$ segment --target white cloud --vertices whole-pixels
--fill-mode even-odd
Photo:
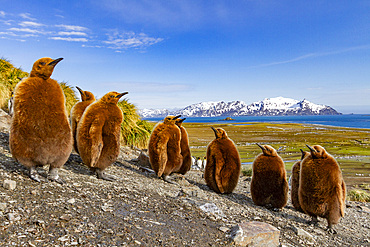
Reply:
[[[19,14],[19,16],[25,19],[32,20],[33,21],[37,19],[33,18],[32,18],[30,13],[23,13]]]
[[[42,24],[30,21],[24,21],[19,24],[19,25],[23,27],[31,26],[34,27],[40,27],[45,25],[43,24]]]
[[[36,33],[42,33],[39,31],[34,29],[26,28],[10,28],[7,30],[12,31],[21,32]]]
[[[361,46],[358,46],[346,48],[339,50],[332,51],[326,52],[321,52],[311,53],[301,56],[287,60],[280,61],[264,64],[248,67],[251,68],[257,68],[268,67],[276,65],[286,64],[296,62],[307,59],[312,58],[334,55],[345,53],[353,51],[364,50],[368,50],[370,49],[370,45],[365,45]]]
[[[164,40],[161,38],[154,38],[150,37],[143,33],[137,34],[134,32],[128,32],[120,33],[116,31],[111,34],[108,34],[108,40],[102,42],[109,45],[110,45],[109,48],[118,50],[132,48],[144,48],[153,45],[162,41]]]
[[[63,41],[76,42],[87,42],[89,41],[85,38],[79,38],[63,37],[51,37],[48,39],[57,40]]]
[[[60,24],[62,25],[56,25],[56,27],[59,27],[64,29],[68,31],[87,31],[88,29],[88,28],[80,26],[72,25],[66,25]]]
[[[87,34],[83,32],[69,31],[71,32],[58,32],[58,35],[65,36],[74,36],[72,35],[77,36],[87,36]]]
[[[5,12],[4,11],[0,11],[0,17],[5,17]]]

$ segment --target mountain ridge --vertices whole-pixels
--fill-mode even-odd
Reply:
[[[247,104],[243,101],[235,100],[237,101],[226,102],[222,101],[216,102],[211,101],[209,102],[202,102],[190,105],[182,109],[173,111],[166,109],[143,109],[138,111],[140,115],[145,118],[149,118],[164,117],[168,115],[181,115],[185,117],[206,117],[229,116],[235,117],[236,116],[273,116],[296,115],[342,115],[331,107],[326,105],[316,104],[304,99],[300,101],[295,99],[280,97],[276,97],[274,98],[266,98],[263,100]]]

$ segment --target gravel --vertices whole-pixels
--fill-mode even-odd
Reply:
[[[17,182],[13,191],[0,186],[0,246],[228,246],[233,244],[230,238],[230,229],[242,221],[260,221],[272,225],[280,230],[280,245],[285,246],[370,246],[370,203],[347,202],[346,214],[335,228],[339,234],[332,235],[325,232],[327,221],[321,218],[318,226],[307,225],[310,217],[295,210],[289,201],[287,206],[278,212],[254,205],[250,193],[250,178],[241,176],[234,193],[227,195],[216,194],[206,186],[201,171],[191,170],[184,176],[174,174],[173,179],[178,184],[171,184],[159,179],[153,174],[141,168],[137,159],[141,151],[125,147],[121,147],[121,153],[117,161],[107,169],[107,173],[116,176],[119,180],[112,182],[97,179],[83,163],[79,156],[73,153],[59,174],[67,182],[63,185],[53,182],[38,183],[31,180],[26,169],[12,159],[8,146],[8,131],[4,128],[0,135],[0,184],[7,180]],[[39,168],[39,173],[46,177],[47,167]]]

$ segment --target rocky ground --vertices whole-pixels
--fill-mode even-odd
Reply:
[[[370,203],[347,202],[346,215],[336,227],[338,234],[330,235],[325,230],[327,225],[325,220],[321,219],[318,227],[307,224],[309,217],[295,210],[290,203],[279,213],[253,204],[250,193],[250,178],[241,176],[235,192],[226,196],[212,192],[205,184],[201,171],[191,170],[184,176],[173,176],[177,184],[171,184],[158,179],[152,174],[144,170],[137,158],[140,151],[122,146],[120,158],[106,171],[119,179],[114,182],[99,180],[85,167],[77,154],[72,154],[60,173],[66,183],[62,185],[54,182],[37,183],[28,178],[28,171],[13,160],[8,147],[8,129],[5,123],[1,129],[1,122],[6,122],[5,117],[0,117],[0,185],[6,180],[16,181],[15,188],[0,187],[0,246],[174,246],[226,246],[235,244],[230,237],[232,228],[239,223],[246,221],[261,221],[272,225],[280,230],[280,245],[285,246],[370,246]],[[46,176],[47,167],[38,171]],[[302,235],[302,230],[308,233]]]

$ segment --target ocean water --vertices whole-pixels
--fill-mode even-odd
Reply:
[[[342,127],[357,128],[361,128],[370,129],[370,114],[346,114],[344,115],[329,115],[307,116],[251,116],[231,117],[236,120],[227,121],[223,120],[226,116],[218,117],[187,117],[185,122],[192,123],[237,123],[260,122],[285,123],[317,124],[321,125]],[[154,121],[159,121],[164,118],[145,118],[145,120]]]

